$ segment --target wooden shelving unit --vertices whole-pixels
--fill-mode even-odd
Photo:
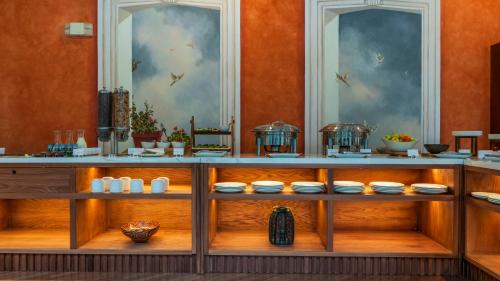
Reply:
[[[74,196],[77,199],[138,199],[190,199],[192,196],[192,188],[190,184],[186,184],[182,185],[170,185],[168,189],[165,193],[151,193],[151,185],[144,185],[144,193],[132,193],[128,192],[118,193],[112,193],[108,192],[102,193],[94,193],[87,189],[80,192]]]
[[[192,241],[192,232],[189,230],[172,230],[159,228],[161,229],[146,243],[135,243],[129,239],[125,239],[120,229],[109,229],[104,232],[99,234],[88,242],[79,247],[77,251],[80,253],[88,253],[135,254],[165,254],[188,255],[193,254]]]
[[[292,256],[315,255],[325,255],[325,248],[318,233],[313,231],[300,231],[296,233],[293,246],[275,246],[270,244],[268,240],[268,234],[265,230],[261,231],[243,230],[236,230],[232,231],[218,231],[210,246],[209,254],[214,255],[263,255]]]
[[[235,120],[233,116],[229,125],[229,131],[225,131],[207,132],[202,131],[198,128],[196,128],[195,122],[195,118],[193,115],[190,121],[191,127],[191,131],[192,151],[195,152],[204,150],[215,151],[228,151],[232,155],[234,155],[234,144],[235,136],[234,137]],[[196,135],[205,136],[218,136],[222,137],[225,136],[229,137],[229,146],[225,148],[201,148],[196,146]]]
[[[470,168],[466,167],[466,178],[465,193],[467,194],[465,208],[465,257],[467,261],[488,274],[493,278],[500,279],[500,206],[491,203],[486,200],[477,199],[469,195],[472,192],[478,191],[500,193],[500,171],[477,168]]]
[[[312,168],[308,166],[295,165],[284,168],[277,166],[261,168],[213,164],[207,167],[207,180],[205,184],[206,216],[206,225],[205,250],[208,256],[296,256],[400,258],[457,258],[459,254],[459,225],[460,167],[448,166],[437,169],[431,166],[427,167],[397,168],[398,167],[381,168],[370,166],[352,168],[346,167],[330,167]],[[296,242],[291,246],[274,246],[269,243],[267,235],[267,220],[273,205],[283,205],[291,208],[296,221]],[[404,194],[396,195],[374,194],[368,186],[365,193],[352,195],[333,193],[333,180],[351,180],[363,182],[367,184],[371,181],[395,181],[404,183],[407,187]],[[257,180],[276,180],[285,182],[286,188],[281,194],[258,194],[251,190],[250,183]],[[294,181],[323,181],[327,187],[326,192],[321,194],[295,194],[288,185]],[[417,194],[410,190],[410,184],[420,182],[428,182],[444,184],[450,187],[449,193],[438,195]],[[213,183],[225,181],[247,182],[248,186],[244,193],[229,194],[214,192]]]
[[[406,256],[412,257],[421,256],[430,256],[434,257],[438,256],[449,257],[453,257],[453,252],[431,238],[420,232],[414,231],[335,231],[333,239],[334,243],[334,252],[339,255],[344,256],[391,256],[395,257]]]

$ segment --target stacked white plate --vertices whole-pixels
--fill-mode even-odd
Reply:
[[[490,194],[488,197],[488,201],[494,204],[499,205],[500,205],[500,194]]]
[[[476,198],[481,199],[487,200],[490,195],[494,195],[496,193],[484,192],[471,192],[471,195]]]
[[[325,188],[324,183],[318,182],[292,182],[292,189],[297,193],[319,193],[324,192]]]
[[[385,182],[382,181],[378,182],[370,182],[369,184],[373,191],[377,193],[386,194],[400,194],[404,192],[404,184],[400,183],[392,182]]]
[[[339,193],[354,194],[362,193],[364,190],[364,183],[353,181],[334,181],[334,191]]]
[[[216,192],[229,193],[237,193],[245,191],[246,185],[245,183],[237,182],[221,182],[219,183],[215,183],[214,186]]]
[[[411,185],[413,191],[424,194],[442,194],[447,193],[448,189],[449,188],[445,185],[438,184],[422,183],[416,183]]]
[[[255,192],[260,193],[277,193],[281,192],[284,188],[284,184],[283,182],[275,181],[254,181],[256,182],[252,182],[252,187]]]

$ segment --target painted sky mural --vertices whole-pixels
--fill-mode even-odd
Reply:
[[[394,11],[372,9],[345,14],[341,14],[339,21],[340,35],[339,64],[340,76],[339,117],[341,122],[361,122],[365,120],[372,126],[378,125],[379,129],[370,137],[370,147],[381,147],[381,138],[385,135],[393,132],[406,133],[421,139],[421,78],[422,71],[421,62],[421,15]]]
[[[220,12],[216,10],[176,5],[169,5],[133,12],[133,44],[132,48],[133,66],[133,89],[134,101],[141,110],[145,101],[153,105],[155,112],[155,117],[168,128],[179,126],[189,131],[191,114],[197,117],[197,127],[219,127],[220,109],[221,78],[220,49]]]

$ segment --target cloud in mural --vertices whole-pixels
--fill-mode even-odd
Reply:
[[[340,15],[340,72],[350,72],[350,79],[351,87],[342,87],[340,91],[340,120],[344,122],[361,122],[367,119],[371,125],[380,125],[379,130],[372,135],[371,140],[372,148],[381,145],[380,139],[387,133],[395,132],[408,133],[420,139],[421,99],[421,20],[420,15],[400,12],[381,10],[367,10]]]
[[[145,101],[153,105],[155,112],[155,117],[169,128],[178,125],[188,130],[191,115],[195,115],[203,127],[218,126],[220,107],[220,27],[219,11],[194,7],[169,5],[140,11],[133,14],[133,57],[143,62],[133,74],[133,87],[134,101],[140,109]],[[172,73],[176,75],[185,74],[171,87]]]

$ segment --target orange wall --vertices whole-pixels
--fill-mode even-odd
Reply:
[[[37,152],[46,150],[46,145],[52,141],[52,130],[86,129],[87,139],[90,145],[95,145],[96,103],[97,74],[96,59],[97,53],[96,38],[88,39],[71,39],[64,37],[64,22],[81,21],[96,22],[97,14],[95,0],[46,0],[42,1],[24,0],[0,1],[0,16],[2,28],[0,32],[1,41],[0,46],[0,146],[7,146],[7,153]]]
[[[89,140],[95,139],[95,94],[97,86],[96,39],[68,39],[63,36],[63,24],[69,21],[86,21],[96,23],[96,0],[55,0],[45,1],[18,0],[14,1],[0,1],[0,17],[2,21],[0,52],[0,146],[7,146],[10,152],[30,152],[42,150],[52,138],[52,129],[86,128]],[[250,130],[257,125],[280,119],[298,126],[304,130],[304,1],[241,0],[242,44],[241,88],[242,98],[242,147],[245,152],[254,151],[254,140]],[[489,46],[500,41],[500,22],[496,19],[500,12],[500,1],[494,0],[473,1],[459,0],[442,0],[442,53],[441,132],[443,142],[452,142],[451,130],[489,129]],[[487,141],[483,138],[483,148]]]

